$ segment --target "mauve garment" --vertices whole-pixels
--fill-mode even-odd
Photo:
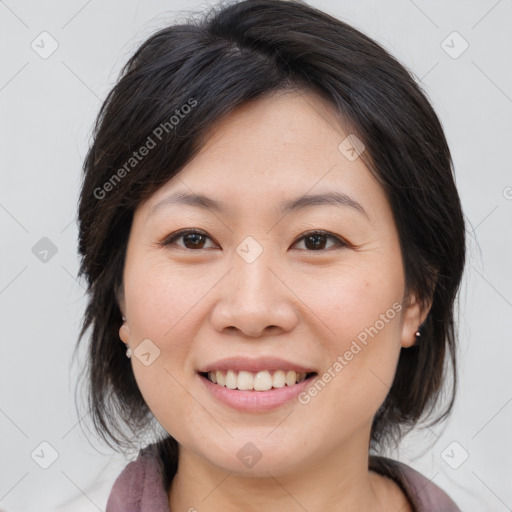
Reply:
[[[164,479],[156,445],[151,445],[141,450],[135,461],[129,463],[115,481],[107,503],[106,512],[170,512],[168,502],[167,492],[164,485]],[[444,491],[412,468],[400,462],[382,457],[370,456],[370,469],[395,480],[410,500],[415,512],[462,512]]]

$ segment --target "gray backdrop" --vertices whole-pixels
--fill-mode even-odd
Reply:
[[[110,487],[127,461],[93,440],[89,443],[77,422],[74,399],[77,371],[83,359],[72,365],[71,357],[85,303],[83,285],[75,279],[78,266],[75,218],[82,163],[88,146],[93,120],[125,61],[149,34],[175,20],[177,11],[203,9],[207,3],[177,1],[52,0],[45,2],[8,0],[0,3],[0,32],[2,39],[0,86],[1,120],[1,160],[0,211],[2,254],[0,269],[1,353],[0,442],[1,446],[0,505],[8,511],[104,511]],[[460,297],[460,390],[454,413],[444,426],[410,435],[397,456],[446,489],[464,511],[512,511],[512,390],[510,372],[512,348],[512,279],[509,266],[512,259],[512,177],[510,160],[512,100],[512,0],[432,1],[313,0],[309,3],[349,22],[380,42],[414,72],[429,96],[444,125],[454,158],[456,177],[467,221],[469,259]]]

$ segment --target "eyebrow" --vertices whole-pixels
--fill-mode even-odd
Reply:
[[[282,202],[279,207],[278,212],[283,215],[301,210],[312,206],[329,205],[348,207],[352,208],[370,218],[361,204],[346,194],[334,191],[320,194],[305,195],[294,199]],[[204,195],[185,192],[178,192],[165,198],[153,207],[150,213],[152,215],[162,208],[170,205],[179,204],[183,204],[223,213],[227,209],[227,205],[221,201],[217,201]]]

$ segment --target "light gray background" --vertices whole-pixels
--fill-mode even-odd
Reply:
[[[0,503],[8,511],[103,511],[112,483],[127,461],[93,440],[91,446],[77,423],[73,396],[79,364],[70,363],[85,303],[84,288],[75,279],[78,266],[75,218],[82,166],[95,116],[125,61],[150,33],[176,20],[175,13],[205,8],[205,2],[112,0],[25,2],[0,2],[1,64],[0,70],[1,144],[0,212],[2,259],[0,267],[1,354],[0,442],[1,446]],[[512,390],[510,374],[512,347],[512,279],[510,269],[512,258],[512,176],[510,160],[512,101],[512,0],[450,1],[311,0],[311,4],[358,27],[385,46],[417,75],[442,120],[454,157],[457,183],[468,223],[468,264],[461,292],[460,337],[460,391],[452,417],[443,427],[411,435],[397,455],[446,490],[464,511],[512,511]],[[45,236],[57,247],[57,254],[36,257],[31,248]],[[32,49],[31,42],[49,50],[51,41],[40,33],[46,30],[59,46],[46,60]],[[38,465],[51,462],[52,451],[39,443],[48,442],[59,456],[47,470]],[[458,57],[466,40],[470,47]]]

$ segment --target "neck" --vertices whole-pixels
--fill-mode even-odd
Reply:
[[[285,512],[295,512],[303,510],[310,512],[323,512],[327,510],[347,510],[384,511],[390,503],[393,492],[387,479],[368,470],[368,445],[363,438],[356,448],[353,444],[349,447],[343,446],[316,460],[301,464],[301,468],[285,473],[273,474],[271,470],[265,473],[269,476],[254,477],[239,475],[215,466],[203,458],[180,445],[178,470],[172,482],[169,492],[169,503],[171,512],[181,511],[206,510],[210,512],[227,512],[243,510],[249,512],[262,512],[279,510]]]

